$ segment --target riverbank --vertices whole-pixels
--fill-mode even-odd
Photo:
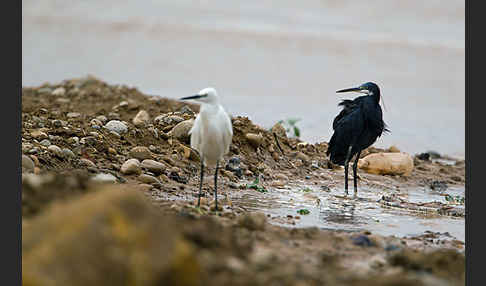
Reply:
[[[194,208],[199,182],[199,157],[189,146],[188,127],[198,111],[198,106],[165,98],[144,95],[136,89],[121,85],[109,85],[93,77],[88,77],[22,89],[22,154],[23,277],[35,282],[52,278],[60,283],[70,277],[82,284],[86,282],[73,268],[88,268],[100,262],[103,267],[95,267],[91,272],[90,281],[104,282],[111,273],[125,282],[128,276],[141,284],[151,285],[161,281],[190,285],[212,283],[220,286],[230,282],[242,285],[288,281],[288,285],[302,284],[378,285],[391,285],[397,281],[410,285],[435,285],[444,282],[454,285],[464,284],[464,241],[459,237],[443,232],[428,231],[412,236],[382,235],[364,227],[352,231],[305,224],[309,208],[271,213],[280,202],[275,201],[265,208],[258,205],[285,190],[290,194],[299,193],[308,202],[329,210],[328,201],[336,201],[336,207],[345,210],[354,204],[366,212],[396,209],[413,217],[437,219],[449,218],[464,222],[464,203],[460,195],[449,195],[446,190],[465,190],[465,161],[434,153],[412,154],[414,167],[411,175],[372,175],[360,170],[359,188],[364,191],[357,201],[342,197],[344,181],[342,168],[332,165],[326,156],[327,142],[311,144],[287,136],[284,128],[278,124],[268,130],[256,125],[247,117],[236,116],[232,118],[234,135],[230,151],[219,174],[221,186],[219,194],[222,209],[215,213],[212,203],[212,177],[206,176],[203,189],[206,195],[200,209]],[[79,235],[101,250],[114,243],[116,255],[88,251],[90,243],[81,247],[74,240]],[[406,192],[418,188],[441,199],[431,201],[417,200]],[[387,149],[368,148],[361,156],[384,152],[400,152],[393,146]],[[69,257],[84,254],[80,263],[70,269]],[[155,263],[162,248],[167,250],[166,263]],[[95,228],[86,228],[86,223],[94,223],[107,235],[100,238]],[[329,212],[319,218],[322,224],[333,220]],[[153,237],[143,242],[146,247],[140,247],[142,237]],[[366,193],[380,194],[376,201]],[[138,257],[141,263],[136,263],[126,257]],[[147,273],[147,278],[139,278],[142,272]],[[60,275],[54,268],[66,270]],[[300,199],[289,195],[280,198]],[[53,234],[66,233],[71,235],[57,236]],[[38,251],[47,251],[40,257]],[[64,250],[48,252],[60,248]]]

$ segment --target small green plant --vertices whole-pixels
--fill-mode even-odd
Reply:
[[[303,188],[305,189],[301,189],[301,191],[306,192],[310,192],[313,190],[307,187]]]
[[[451,203],[460,204],[464,204],[465,202],[465,198],[461,196],[452,196],[448,194],[445,196],[445,200]]]
[[[258,177],[252,182],[254,183],[248,184],[247,183],[246,188],[254,189],[262,193],[267,192],[266,188],[262,186],[259,185],[259,179]]]
[[[307,215],[311,212],[309,210],[305,209],[301,209],[296,212],[299,213],[301,215]]]
[[[297,122],[301,120],[300,118],[290,118],[286,120],[282,120],[278,121],[285,129],[287,134],[287,136],[297,138],[301,137],[300,136],[300,130],[296,125]]]

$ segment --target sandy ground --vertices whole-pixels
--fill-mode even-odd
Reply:
[[[222,184],[219,203],[223,207],[216,212],[213,204],[211,178],[205,181],[202,208],[194,207],[198,187],[199,159],[196,153],[190,150],[186,133],[176,131],[197,113],[198,106],[165,98],[146,96],[136,89],[121,85],[109,85],[95,78],[87,77],[22,89],[22,244],[23,281],[25,285],[42,285],[46,283],[57,285],[116,284],[158,285],[162,283],[177,285],[225,285],[229,283],[243,285],[416,285],[464,285],[464,242],[450,237],[447,233],[426,232],[413,237],[383,236],[366,230],[358,231],[327,230],[316,227],[293,228],[291,223],[299,217],[280,218],[247,209],[238,197],[247,192],[256,192],[264,187],[270,193],[278,186],[295,183],[310,175],[309,184],[323,184],[329,188],[341,189],[344,181],[342,170],[331,164],[325,154],[327,142],[309,144],[288,136],[278,124],[270,131],[255,124],[246,117],[232,116],[234,135],[230,151],[219,174]],[[389,175],[371,175],[359,170],[361,188],[403,189],[418,187],[465,187],[465,161],[438,155],[448,164],[433,159],[437,154],[413,154],[414,168],[411,176]],[[465,219],[461,202],[419,204],[389,194],[382,202],[383,206],[399,208],[405,211],[426,208],[436,216],[448,216]],[[105,128],[110,120],[121,120],[127,128],[126,132],[113,133]],[[150,118],[135,125],[132,119],[144,109]],[[127,161],[135,158],[142,162],[129,171],[124,167]],[[362,154],[393,151],[370,147]],[[231,159],[238,157],[240,162],[236,169],[228,167]],[[262,134],[259,141],[250,141],[247,133]],[[256,177],[261,181],[251,188]]]

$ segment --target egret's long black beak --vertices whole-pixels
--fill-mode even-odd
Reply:
[[[359,87],[354,87],[356,88],[352,88],[344,89],[336,91],[336,93],[353,92],[351,91],[357,92],[361,92],[362,89]]]
[[[196,94],[196,95],[186,97],[180,98],[180,100],[184,100],[197,99],[205,96],[203,95]]]

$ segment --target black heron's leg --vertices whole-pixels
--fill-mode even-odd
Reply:
[[[355,197],[357,194],[357,169],[358,161],[360,156],[361,150],[357,153],[355,161],[353,165],[353,171],[354,187],[354,191]]]
[[[214,189],[215,201],[215,207],[216,211],[218,210],[217,197],[217,179],[218,175],[219,159],[216,163],[216,167],[214,180],[215,185]]]
[[[200,204],[200,199],[202,195],[202,187],[204,172],[204,164],[202,158],[201,159],[201,164],[200,181],[199,190],[198,199],[198,203],[197,205],[199,208]]]
[[[347,196],[348,192],[348,167],[349,161],[351,158],[351,153],[352,147],[351,145],[348,149],[348,150],[345,161],[345,193]]]

